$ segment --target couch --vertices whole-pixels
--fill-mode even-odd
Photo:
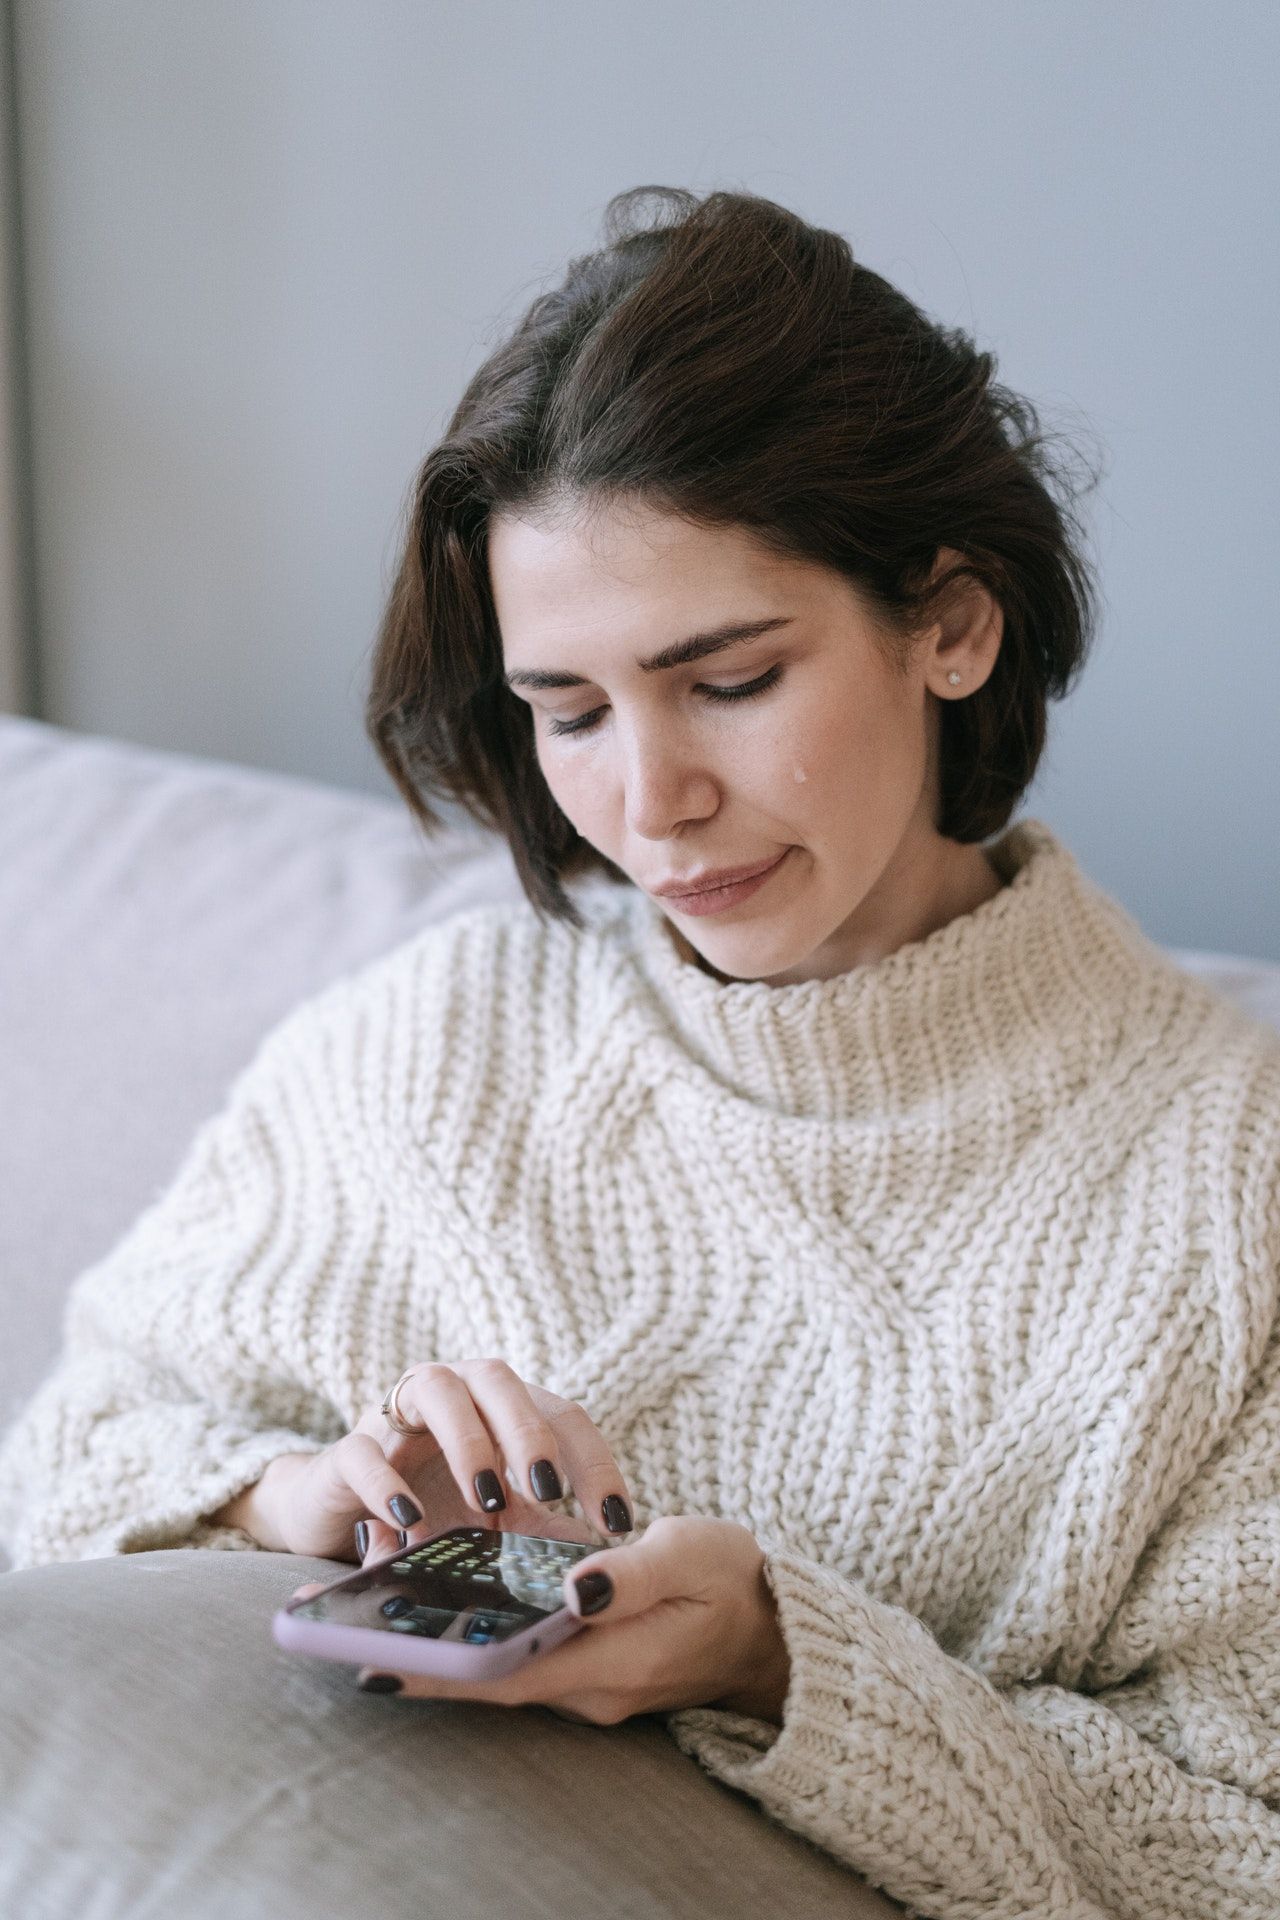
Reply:
[[[348,1669],[285,1655],[269,1639],[269,1615],[302,1580],[331,1578],[348,1567],[273,1553],[211,1553],[180,1549],[0,1573],[0,1914],[6,1920],[327,1919],[331,1916],[649,1920],[653,1917],[888,1915],[904,1911],[703,1772],[649,1716],[608,1729],[566,1723],[548,1711],[452,1702],[394,1702],[357,1692]],[[285,776],[74,733],[39,722],[0,719],[0,1426],[18,1409],[56,1353],[65,1288],[167,1185],[198,1123],[214,1109],[263,1034],[299,1000],[461,906],[521,897],[507,849],[459,820],[428,840],[398,803]],[[1280,1028],[1280,966],[1227,953],[1177,951],[1180,962]]]

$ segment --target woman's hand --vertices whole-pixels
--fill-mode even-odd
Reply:
[[[466,1698],[503,1705],[545,1705],[564,1717],[612,1726],[633,1715],[704,1705],[728,1708],[780,1724],[791,1670],[772,1594],[763,1573],[765,1555],[751,1531],[732,1521],[692,1516],[659,1517],[636,1542],[586,1558],[564,1577],[565,1602],[585,1620],[584,1629],[509,1675],[491,1681],[469,1681],[414,1674],[395,1675],[394,1667],[360,1669],[360,1685],[371,1679],[370,1691],[395,1691],[407,1698]],[[604,1576],[606,1592],[596,1580],[597,1611],[585,1611],[579,1587],[588,1575]],[[314,1582],[297,1590],[297,1598],[320,1590]],[[400,1679],[394,1689],[383,1674]]]
[[[632,1529],[631,1500],[625,1481],[599,1430],[581,1406],[522,1380],[504,1360],[482,1359],[453,1363],[424,1363],[411,1369],[399,1390],[397,1404],[405,1421],[426,1431],[404,1436],[392,1428],[378,1406],[369,1408],[343,1438],[316,1453],[279,1456],[263,1476],[262,1497],[267,1525],[283,1551],[338,1559],[377,1557],[460,1524],[590,1541]],[[561,1511],[548,1510],[570,1488],[596,1532]]]

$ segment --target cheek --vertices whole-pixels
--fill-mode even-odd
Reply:
[[[802,805],[822,797],[833,803],[855,796],[865,796],[892,779],[901,751],[901,723],[896,715],[871,705],[864,696],[830,700],[813,718],[803,749],[793,754],[794,792]]]
[[[593,777],[590,762],[591,756],[583,754],[558,755],[553,751],[538,756],[542,772],[554,800],[577,830],[591,839],[593,823],[603,820],[608,810],[608,786],[598,765]]]
[[[836,696],[806,710],[802,724],[789,727],[773,763],[766,809],[777,815],[779,827],[810,848],[842,849],[850,833],[859,833],[885,793],[895,791],[900,782],[893,760],[893,730],[866,711],[866,696]]]
[[[776,806],[797,822],[816,818],[858,784],[858,769],[865,764],[865,751],[848,722],[846,703],[838,698],[806,702],[803,711],[788,716],[788,724],[772,744],[773,752],[768,756],[769,780]]]

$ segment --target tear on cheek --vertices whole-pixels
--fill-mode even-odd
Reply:
[[[804,783],[807,779],[807,774],[804,768],[800,766],[795,766],[793,773],[793,778],[796,784]]]

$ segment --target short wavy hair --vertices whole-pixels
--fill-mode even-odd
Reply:
[[[471,378],[442,438],[421,463],[412,491],[403,548],[374,646],[364,721],[379,758],[423,829],[436,830],[443,801],[506,837],[525,893],[540,914],[581,922],[563,882],[596,869],[627,877],[578,834],[551,796],[538,761],[531,710],[507,685],[486,556],[491,514],[527,517],[634,500],[706,526],[738,525],[775,551],[826,565],[858,588],[885,656],[901,666],[949,585],[964,572],[988,587],[1003,611],[1003,637],[992,673],[973,695],[941,706],[939,832],[959,842],[981,842],[1005,825],[1034,775],[1045,741],[1047,700],[1064,696],[1084,661],[1096,620],[1096,592],[1072,492],[1031,403],[992,381],[995,360],[962,331],[936,325],[903,293],[854,258],[848,240],[752,193],[637,186],[607,203],[602,248],[571,260],[560,286],[541,294]],[[956,549],[962,560],[929,583],[941,545]]]

